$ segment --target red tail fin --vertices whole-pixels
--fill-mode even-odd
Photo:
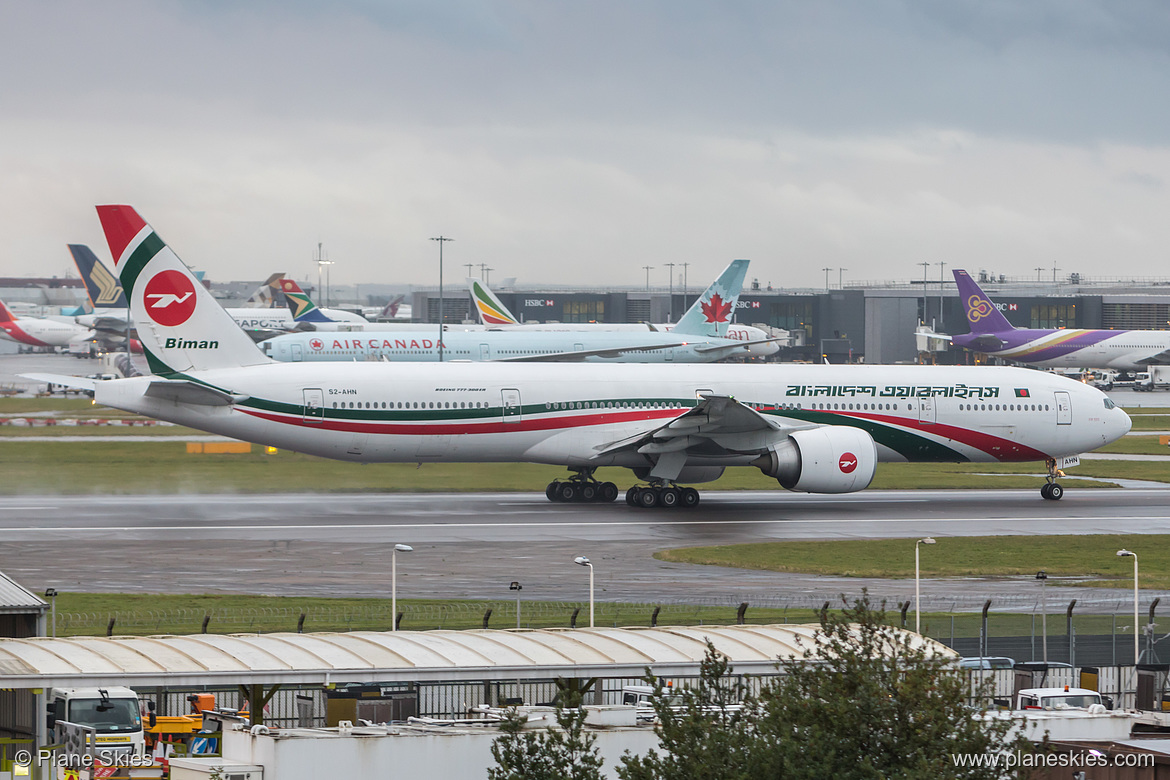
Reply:
[[[7,323],[15,321],[15,318],[1,300],[0,303],[0,322]]]

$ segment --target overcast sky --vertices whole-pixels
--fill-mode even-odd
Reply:
[[[652,284],[667,285],[666,263],[688,263],[691,285],[706,283],[732,258],[751,258],[749,276],[784,287],[823,286],[826,266],[847,280],[910,279],[958,267],[1024,276],[1041,267],[1092,276],[1170,276],[1170,3],[1069,0],[866,0],[798,3],[673,0],[574,3],[407,0],[149,2],[8,0],[0,4],[0,275],[62,275],[73,268],[65,244],[80,241],[109,258],[93,205],[112,202],[133,204],[182,258],[216,280],[261,279],[276,270],[315,280],[318,241],[334,261],[333,283],[436,283],[438,234],[456,238],[445,250],[445,278],[456,283],[471,262],[525,283],[641,285],[650,264]]]

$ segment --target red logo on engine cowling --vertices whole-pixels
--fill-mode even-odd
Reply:
[[[853,453],[847,452],[841,455],[839,459],[839,468],[842,472],[847,474],[851,473],[856,469],[858,462],[857,458]]]
[[[176,270],[165,270],[155,275],[146,285],[143,296],[144,303],[148,316],[158,324],[171,327],[182,325],[190,318],[195,308],[197,299],[196,292],[192,282],[184,273]]]

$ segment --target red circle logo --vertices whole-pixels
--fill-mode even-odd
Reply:
[[[175,270],[165,270],[155,275],[147,284],[144,291],[143,299],[147,314],[155,322],[161,325],[172,327],[182,325],[190,318],[195,308],[197,298],[195,289],[190,279],[182,272]]]
[[[309,343],[311,348],[315,350],[319,350],[323,348],[323,342],[319,339],[312,339]]]
[[[847,474],[851,473],[856,469],[858,462],[857,458],[852,452],[844,452],[839,459],[839,468],[842,472]]]

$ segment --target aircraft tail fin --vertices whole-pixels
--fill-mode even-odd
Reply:
[[[68,247],[81,277],[85,284],[88,298],[93,307],[124,309],[128,307],[127,300],[118,278],[103,264],[92,250],[86,245],[69,244]]]
[[[286,275],[282,272],[271,274],[269,278],[257,288],[244,304],[248,308],[275,308],[280,290],[279,281]]]
[[[400,294],[388,301],[379,314],[377,319],[393,319],[397,316],[399,309],[406,297]]]
[[[222,307],[210,292],[132,207],[124,205],[104,205],[96,207],[122,286],[127,295],[132,316],[152,373],[162,375],[174,375],[182,372],[257,365],[271,362]]]
[[[969,326],[972,333],[989,333],[1014,330],[1015,329],[966,271],[955,269],[953,273]]]
[[[729,324],[734,313],[750,261],[745,259],[736,259],[731,262],[716,280],[712,283],[679,320],[671,332],[679,334],[726,337]]]
[[[334,322],[334,320],[323,314],[295,280],[288,278],[282,278],[279,283],[280,289],[283,293],[294,320],[299,323],[304,322],[313,323]]]
[[[511,325],[517,325],[521,323],[489,288],[480,281],[469,277],[467,283],[481,323],[486,326]]]
[[[1,299],[0,302],[0,323],[11,323],[15,321],[15,317],[5,305]]]

